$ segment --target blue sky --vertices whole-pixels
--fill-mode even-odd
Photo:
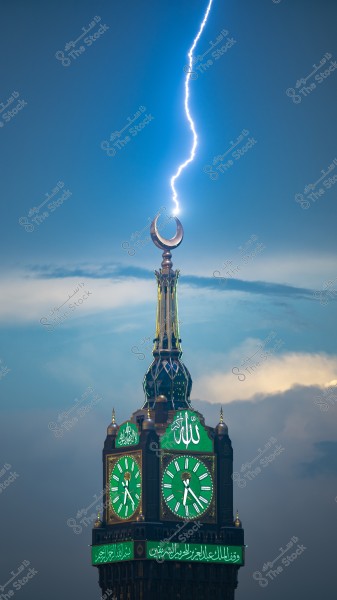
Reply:
[[[100,450],[113,405],[120,423],[143,403],[142,378],[151,360],[150,340],[154,334],[156,299],[155,269],[160,266],[161,254],[149,240],[149,222],[161,208],[164,236],[174,234],[173,223],[163,223],[173,208],[168,181],[189,152],[191,137],[183,110],[184,64],[206,5],[202,0],[124,1],[47,2],[3,2],[1,48],[6,59],[1,68],[0,141],[2,152],[0,243],[0,347],[2,427],[5,441],[3,463],[19,461],[14,435],[17,426],[31,450],[19,481],[0,500],[4,514],[14,514],[11,502],[26,474],[45,466],[33,442],[39,435],[58,473],[55,488],[64,489],[62,470],[70,451],[73,457],[64,479],[72,481],[83,457],[92,466],[92,484],[86,482],[82,493],[89,497],[100,485]],[[276,460],[268,469],[276,491],[270,502],[279,516],[274,539],[265,540],[270,554],[283,543],[283,530],[295,535],[295,519],[275,498],[288,486],[289,503],[298,503],[313,494],[301,523],[304,532],[314,516],[318,520],[317,489],[321,507],[333,519],[336,511],[332,481],[337,402],[331,397],[324,412],[315,402],[337,384],[336,318],[337,274],[335,222],[337,185],[336,108],[337,70],[336,6],[333,1],[258,2],[215,0],[197,52],[206,53],[223,30],[229,31],[214,57],[211,50],[196,66],[198,77],[191,82],[191,109],[199,136],[196,158],[177,182],[185,238],[173,255],[174,268],[179,268],[179,314],[185,362],[193,376],[192,404],[204,413],[208,424],[214,426],[223,403],[237,461],[245,461],[270,436],[276,433],[289,452],[279,474]],[[89,385],[102,394],[102,400],[64,440],[54,440],[47,426],[61,411],[68,410]],[[251,546],[256,532],[252,523],[271,492],[263,476],[244,490],[236,489]],[[55,56],[94,22],[89,35],[101,31],[97,40],[77,43],[85,48],[66,66]],[[253,564],[240,572],[239,598],[252,591]],[[50,332],[44,324],[61,303],[69,315]],[[74,488],[62,505],[61,523],[79,503]],[[289,575],[275,585],[275,600],[289,592],[293,581]],[[88,297],[71,310],[70,297],[79,287]],[[38,212],[40,224],[29,216],[61,182],[53,196]],[[251,358],[261,348],[270,352],[257,366]],[[27,490],[33,522],[35,485]],[[8,557],[8,571],[15,567],[15,547]],[[69,533],[66,526],[58,541],[61,548]],[[118,148],[113,133],[125,129]],[[84,456],[77,450],[86,434]],[[97,592],[92,572],[87,583]],[[300,559],[309,567],[309,552]],[[18,103],[17,114],[7,115]]]

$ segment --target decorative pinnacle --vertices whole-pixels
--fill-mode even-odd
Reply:
[[[220,414],[220,423],[223,423],[224,422],[223,417],[223,409],[221,405]]]
[[[150,421],[151,417],[150,408],[150,404],[148,402],[147,413],[147,417]]]
[[[114,424],[116,423],[115,414],[115,410],[113,407],[112,414],[112,423]]]
[[[150,231],[151,236],[152,240],[157,247],[165,251],[169,251],[178,247],[181,243],[184,235],[184,231],[181,223],[177,217],[172,217],[176,220],[177,230],[176,235],[169,239],[164,238],[159,234],[157,226],[158,214],[155,218],[151,224]]]

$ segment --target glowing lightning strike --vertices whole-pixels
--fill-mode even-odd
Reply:
[[[189,99],[189,83],[191,76],[193,61],[193,52],[206,24],[213,0],[209,0],[209,3],[198,33],[194,40],[192,45],[188,53],[189,65],[189,69],[186,75],[185,84],[185,98],[184,105],[186,114],[193,136],[193,142],[189,158],[179,166],[177,171],[170,181],[171,187],[173,194],[172,199],[175,204],[174,215],[176,215],[180,212],[177,192],[175,186],[175,182],[178,178],[185,167],[194,160],[198,139],[194,123],[191,116],[188,103]]]

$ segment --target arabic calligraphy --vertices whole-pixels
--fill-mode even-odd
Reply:
[[[92,546],[92,563],[93,565],[130,560],[134,558],[134,542],[121,542],[119,543],[102,545],[96,546]]]
[[[198,416],[195,412],[189,410],[178,412],[173,421],[167,428],[165,433],[160,442],[161,448],[170,449],[178,449],[202,451],[212,451],[213,447],[212,441],[208,436],[207,432],[204,426],[202,425]]]
[[[121,447],[126,446],[137,445],[139,442],[139,435],[137,427],[135,424],[128,422],[120,426],[116,441],[116,447]]]
[[[194,445],[198,445],[200,441],[200,437],[198,424],[195,422],[196,418],[193,414],[190,418],[187,411],[185,411],[185,415],[183,418],[181,415],[176,418],[171,427],[171,430],[174,431],[174,438],[177,445],[183,443],[187,450],[191,441]]]
[[[242,547],[236,546],[228,546],[205,544],[173,543],[163,545],[157,542],[147,541],[147,558],[154,559],[161,561],[166,560],[182,561],[201,562],[224,563],[231,564],[243,564],[243,560]]]

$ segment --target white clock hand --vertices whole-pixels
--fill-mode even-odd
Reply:
[[[133,499],[129,492],[129,491],[126,487],[125,490],[131,501],[134,507],[134,503],[135,504]]]
[[[183,504],[185,507],[186,503],[187,496],[188,490],[188,486],[185,485],[185,487],[183,500]],[[184,483],[185,484],[185,480]]]
[[[189,486],[188,490],[191,494],[201,507],[202,508],[204,508],[200,501],[199,500],[190,487]]]

